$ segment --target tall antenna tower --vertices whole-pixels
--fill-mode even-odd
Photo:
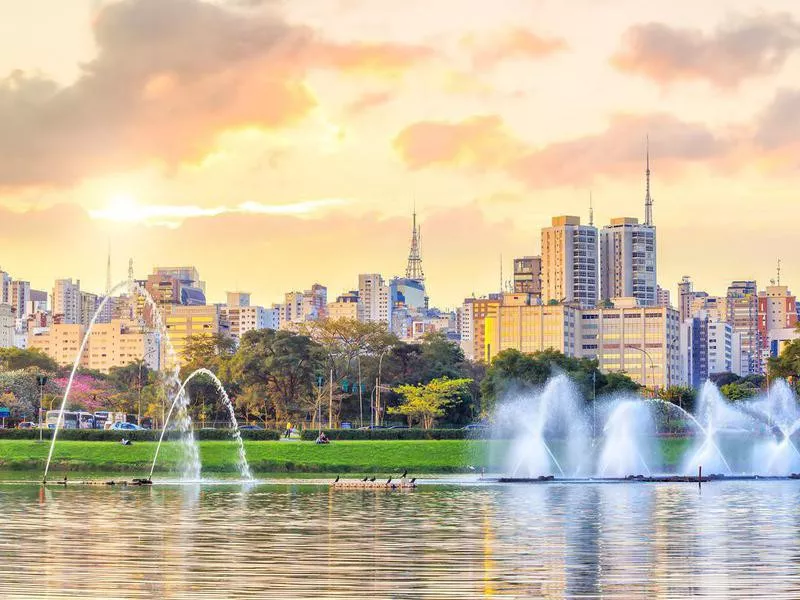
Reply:
[[[652,211],[652,207],[653,201],[650,190],[650,175],[651,175],[649,159],[649,133],[646,137],[646,184],[645,207],[645,225],[649,226],[653,226]]]
[[[781,260],[779,257],[777,260],[777,285],[780,286],[781,265]]]
[[[419,246],[420,242],[420,231],[417,226],[416,219],[416,212],[414,208],[413,217],[413,223],[411,244],[406,271],[406,278],[423,283],[425,278],[423,272]]]
[[[593,202],[592,197],[592,192],[590,189],[589,200],[589,226],[593,226],[594,222]]]

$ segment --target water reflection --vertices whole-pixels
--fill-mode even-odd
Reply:
[[[121,598],[408,597],[672,598],[689,596],[797,598],[800,594],[800,485],[789,482],[716,482],[702,487],[681,484],[424,486],[412,492],[396,493],[372,490],[331,490],[326,487],[291,483],[269,486],[158,486],[134,489],[0,485],[0,596],[4,598]]]

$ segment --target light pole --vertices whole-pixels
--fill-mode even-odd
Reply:
[[[43,388],[48,378],[44,375],[40,374],[37,377],[37,383],[39,384],[40,394],[40,401],[38,415],[39,441],[41,442],[43,441],[42,420],[43,398]]]
[[[376,415],[376,425],[380,425],[381,421],[380,410],[380,398],[382,361],[386,353],[392,349],[392,346],[387,346],[381,353],[379,359],[379,363],[377,376],[376,381],[375,401],[376,409],[375,407]]]
[[[650,355],[647,351],[642,348],[636,346],[630,345],[625,345],[624,348],[628,348],[636,350],[640,352],[649,359],[651,369],[651,373],[652,393],[655,398],[655,376],[654,369],[655,369],[652,357]],[[645,368],[645,387],[647,387],[647,374]]]
[[[360,416],[359,423],[359,427],[363,427],[363,407],[362,386],[361,367],[360,356],[360,352],[357,356],[358,364],[358,375],[359,397],[359,412]]]

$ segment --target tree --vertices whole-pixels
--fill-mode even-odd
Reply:
[[[47,372],[55,372],[58,367],[57,363],[47,355],[38,349],[21,349],[14,347],[9,347],[5,348],[0,348],[0,369],[7,371],[12,371],[25,369],[33,367],[39,370]]]
[[[492,409],[497,400],[513,388],[531,389],[535,387],[544,385],[553,374],[559,372],[564,373],[574,381],[585,398],[589,399],[614,393],[637,391],[642,387],[622,372],[604,373],[600,371],[598,361],[593,359],[569,357],[558,351],[551,349],[530,354],[526,354],[514,349],[508,349],[499,353],[491,363],[481,384],[482,412],[487,415]]]
[[[251,393],[263,393],[265,406],[264,414],[271,413],[277,425],[290,415],[300,412],[311,413],[316,405],[315,385],[317,376],[324,372],[325,354],[321,346],[306,336],[287,331],[277,331],[267,329],[250,331],[244,334],[238,350],[231,360],[230,374],[239,380],[244,388],[251,387]]]
[[[394,390],[404,399],[399,406],[388,408],[389,413],[407,416],[410,424],[421,423],[424,429],[429,429],[433,426],[435,419],[444,416],[446,408],[450,406],[468,392],[468,387],[473,382],[469,379],[456,379],[438,378],[425,384],[415,385],[400,385]]]
[[[758,394],[760,388],[749,382],[744,382],[742,383],[732,383],[724,385],[720,388],[720,392],[731,401],[739,401],[748,399]]]
[[[793,383],[796,390],[800,391],[800,338],[791,341],[785,346],[779,356],[769,358],[768,363],[768,372],[771,378],[782,378]],[[797,331],[800,332],[800,324]]]

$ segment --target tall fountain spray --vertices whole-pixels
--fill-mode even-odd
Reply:
[[[200,368],[188,375],[181,385],[169,410],[156,449],[151,467],[149,478],[152,480],[153,474],[161,445],[174,408],[181,403],[188,404],[188,395],[186,391],[187,384],[196,377],[203,376],[210,378],[213,382],[218,392],[223,399],[229,413],[233,433],[232,435],[238,446],[238,453],[239,459],[238,464],[239,472],[243,479],[252,480],[252,476],[247,459],[243,442],[232,402],[218,377],[208,369]]]
[[[93,314],[76,355],[59,410],[59,414],[54,428],[43,477],[43,482],[46,482],[57,438],[64,421],[64,413],[74,379],[94,325],[113,295],[119,292],[127,291],[131,296],[137,294],[144,298],[151,311],[151,316],[168,355],[166,363],[170,365],[165,386],[168,398],[171,391],[180,388],[179,368],[180,364],[175,351],[164,326],[159,308],[147,290],[130,278],[113,286],[102,300]],[[187,479],[198,479],[200,471],[199,455],[192,431],[191,420],[184,404],[179,411],[181,417],[178,422],[181,444],[185,459],[183,476]]]
[[[505,465],[505,471],[513,476],[537,477],[550,474],[572,477],[587,473],[584,460],[589,447],[588,429],[579,393],[572,381],[565,375],[561,374],[550,379],[540,392],[524,392],[505,402],[499,407],[495,415],[496,426],[511,438]]]
[[[655,435],[656,431],[650,406],[639,399],[625,398],[614,401],[610,406],[609,415],[603,430],[603,444],[596,473],[600,477],[624,477],[635,474],[652,475],[651,467],[655,457],[654,446],[657,441]]]
[[[762,399],[749,403],[748,412],[761,423],[766,433],[762,442],[754,447],[752,471],[769,475],[780,475],[800,471],[800,452],[792,439],[800,427],[800,407],[794,394],[785,380],[776,380]]]

